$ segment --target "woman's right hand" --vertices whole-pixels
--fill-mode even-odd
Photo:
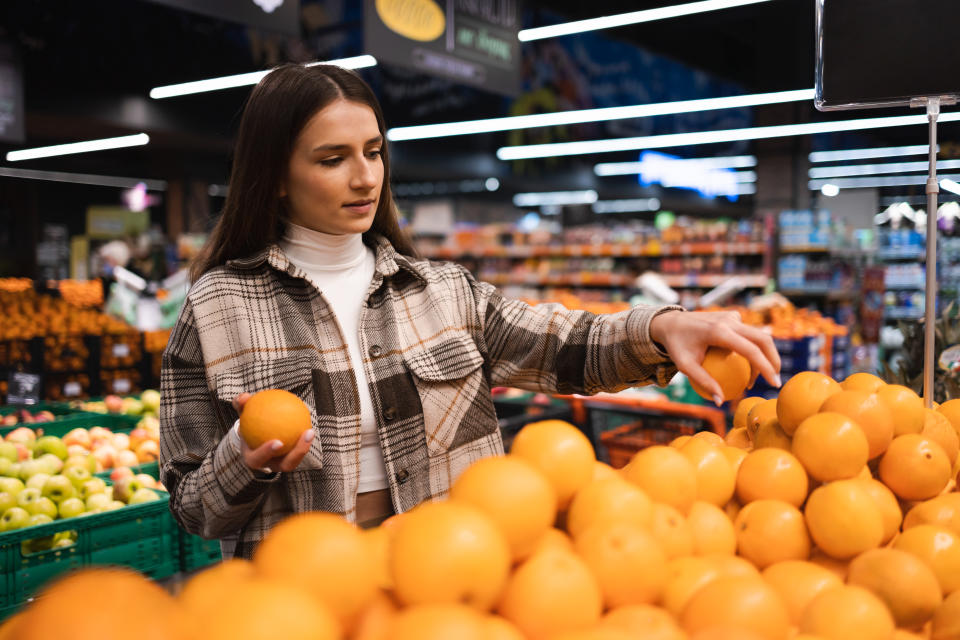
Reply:
[[[239,439],[242,453],[245,464],[252,470],[272,472],[282,471],[286,472],[294,471],[309,450],[315,432],[312,428],[303,432],[296,444],[289,452],[281,456],[275,455],[275,451],[282,447],[283,443],[279,440],[272,440],[267,442],[255,449],[251,449],[241,436]],[[242,411],[244,405],[252,395],[248,393],[243,393],[233,400],[233,406],[239,415]]]

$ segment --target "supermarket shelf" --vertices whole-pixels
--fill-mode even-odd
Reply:
[[[594,273],[559,274],[552,276],[541,276],[536,274],[524,275],[498,274],[480,274],[480,279],[495,285],[543,286],[564,287],[578,286],[583,287],[615,287],[622,288],[634,286],[636,277],[627,275],[606,273]]]
[[[885,318],[890,319],[920,319],[924,317],[923,309],[918,309],[907,307],[886,307],[884,311]]]
[[[697,274],[693,275],[679,274],[666,274],[662,276],[669,286],[679,288],[710,288],[715,287],[735,276],[741,278],[747,288],[761,288],[766,287],[770,280],[768,276],[760,274]]]
[[[769,249],[765,243],[720,243],[710,242],[671,244],[663,244],[656,242],[650,242],[642,245],[619,244],[575,245],[548,245],[500,246],[478,247],[468,249],[452,247],[433,247],[421,249],[421,253],[426,257],[432,259],[449,259],[495,257],[518,258],[543,257],[649,257],[699,255],[762,255]]]
[[[842,290],[807,288],[795,288],[791,289],[781,289],[777,292],[787,297],[824,297],[829,300],[844,300],[854,298],[860,295],[860,291],[856,289]]]
[[[780,254],[809,253],[826,253],[830,252],[830,248],[826,246],[781,246],[779,250]]]
[[[925,284],[922,282],[914,282],[912,283],[885,283],[884,287],[888,290],[914,290],[921,291],[925,289]]]
[[[920,259],[925,258],[925,250],[921,247],[909,247],[897,248],[886,247],[877,250],[877,257],[882,260],[907,259]]]

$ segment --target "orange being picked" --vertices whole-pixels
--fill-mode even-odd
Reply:
[[[809,485],[808,475],[801,463],[792,453],[776,448],[766,448],[749,452],[744,459],[738,471],[736,483],[736,493],[741,503],[746,504],[759,499],[771,499],[784,501],[796,507],[800,507],[806,499]]]
[[[792,436],[802,422],[819,411],[821,406],[828,397],[842,390],[839,384],[830,377],[820,373],[811,371],[805,371],[792,376],[781,388],[777,401],[777,418],[786,435]]]
[[[930,619],[942,601],[941,588],[936,576],[924,562],[912,554],[896,549],[882,548],[867,551],[855,558],[849,566],[848,584],[862,586],[877,595],[888,607],[898,627],[918,628]]]
[[[454,603],[445,604],[432,604],[412,606],[401,611],[394,617],[389,636],[390,640],[446,640],[452,638],[462,638],[466,640],[487,640],[487,620],[475,610],[470,607]]]
[[[310,409],[300,398],[288,391],[277,389],[267,389],[254,394],[245,404],[239,418],[239,433],[249,447],[255,449],[272,440],[280,440],[284,445],[274,453],[278,456],[284,455],[292,449],[304,432],[312,428]]]
[[[693,553],[697,555],[720,554],[732,555],[736,553],[737,542],[733,524],[724,511],[715,505],[708,502],[696,501],[690,508],[686,519],[693,537]]]
[[[889,408],[876,394],[855,390],[845,390],[828,397],[821,407],[820,412],[833,412],[847,416],[861,428],[867,438],[869,448],[868,459],[874,459],[884,452],[894,437],[894,427],[892,415]]]
[[[827,589],[842,585],[843,581],[833,572],[809,561],[797,560],[786,560],[770,565],[763,570],[761,577],[777,591],[787,608],[793,625],[798,624],[804,609],[818,594]]]
[[[919,525],[903,531],[893,542],[893,548],[908,552],[916,556],[926,563],[933,571],[940,583],[942,594],[946,596],[960,589],[960,538],[945,527],[934,525]]]
[[[628,605],[612,609],[603,618],[600,623],[601,627],[623,631],[634,638],[643,638],[647,640],[686,640],[687,636],[679,627],[672,616],[665,610],[657,606],[640,604],[642,605]]]
[[[851,390],[860,391],[868,393],[874,393],[886,384],[881,378],[872,374],[862,372],[852,374],[842,381],[840,385],[843,390]]]
[[[608,521],[595,523],[576,539],[575,546],[577,552],[595,576],[603,594],[604,604],[608,608],[632,604],[652,604],[660,599],[667,577],[667,557],[657,540],[641,526],[631,523]]]
[[[752,441],[761,425],[771,421],[777,421],[777,412],[778,400],[774,398],[757,403],[748,411],[747,420],[747,428],[751,441]]]
[[[557,512],[557,500],[553,487],[544,475],[524,459],[510,455],[484,458],[474,463],[456,479],[450,490],[451,500],[472,505],[487,514],[505,535],[515,561],[524,558],[547,529],[553,525]]]
[[[829,640],[890,640],[895,628],[894,619],[882,600],[864,587],[844,585],[822,591],[810,602],[801,616],[799,628],[802,633],[815,634]]]
[[[653,501],[668,504],[685,514],[697,496],[697,482],[696,469],[686,456],[675,448],[664,446],[653,446],[640,450],[625,468],[624,472],[627,479],[642,489]]]
[[[649,530],[658,541],[669,558],[679,557],[692,554],[694,549],[694,540],[691,528],[685,517],[676,509],[669,505],[661,503],[654,503],[652,509],[652,516]]]
[[[858,480],[841,480],[824,484],[811,492],[804,509],[805,519],[812,539],[819,549],[831,557],[841,560],[851,558],[866,550],[878,547],[883,539],[884,531],[882,514],[870,494]]]
[[[736,474],[732,466],[720,447],[712,445],[703,439],[698,439],[694,437],[680,448],[680,452],[690,461],[694,468],[696,476],[697,499],[719,506],[725,505],[734,494]]]
[[[890,409],[894,423],[894,436],[910,433],[920,433],[925,423],[925,417],[923,401],[913,390],[901,385],[886,385],[877,390],[877,395]]]
[[[940,444],[952,465],[956,463],[960,449],[960,438],[948,418],[942,413],[929,409],[924,409],[925,415],[925,423],[921,435],[930,439]]]
[[[510,453],[529,462],[547,477],[556,492],[559,510],[566,509],[575,492],[590,482],[594,473],[595,454],[589,439],[573,425],[559,420],[547,420],[528,424],[519,431],[513,440]]]
[[[708,583],[693,595],[687,603],[680,617],[681,626],[691,635],[703,630],[718,626],[727,626],[753,632],[769,640],[786,640],[790,630],[790,617],[785,605],[776,591],[759,577],[722,577]]]
[[[880,512],[884,531],[880,544],[886,544],[900,531],[900,527],[903,520],[903,514],[898,500],[894,493],[883,483],[873,478],[855,478],[854,481],[860,483],[874,501]]]
[[[742,396],[750,381],[751,373],[750,363],[741,355],[728,349],[717,347],[708,347],[701,365],[714,380],[719,383],[724,401],[734,400]],[[691,386],[693,390],[707,400],[714,401],[713,394],[695,382],[690,378]]]
[[[652,502],[645,492],[635,485],[619,477],[593,481],[575,494],[567,514],[566,527],[569,534],[575,538],[593,524],[604,521],[613,520],[632,523],[644,527],[650,524],[652,516]]]
[[[951,464],[941,446],[935,442],[919,434],[908,433],[896,437],[880,460],[879,471],[880,479],[900,498],[906,500],[926,500],[939,494],[951,478]]]
[[[916,505],[908,511],[903,521],[904,530],[920,524],[931,524],[943,526],[949,529],[956,535],[960,536],[960,493],[953,492],[937,496]]]
[[[734,524],[737,540],[737,548],[739,555],[749,560],[759,569],[763,569],[775,563],[787,560],[806,560],[810,555],[811,543],[803,515],[794,505],[778,500],[757,500],[748,504],[740,511]]]
[[[803,421],[796,430],[793,437],[792,452],[812,477],[823,482],[856,477],[867,462],[869,452],[869,445],[863,430],[854,422],[842,414],[826,412],[813,415]]]
[[[765,399],[761,397],[745,397],[738,402],[733,418],[732,425],[734,429],[747,427],[747,418],[751,409]]]

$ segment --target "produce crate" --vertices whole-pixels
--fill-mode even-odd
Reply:
[[[96,367],[97,349],[96,336],[91,336],[62,334],[60,335],[49,335],[43,338],[44,351],[43,356],[43,366],[45,372],[67,372],[90,371]]]
[[[97,565],[116,565],[130,567],[154,579],[169,577],[180,569],[180,532],[169,512],[169,494],[158,492],[161,500],[122,508],[115,511],[81,516],[0,534],[0,619],[10,616],[51,579],[72,569]],[[24,553],[21,543],[73,530],[78,536],[72,546],[33,553]]]
[[[140,417],[115,414],[101,414],[82,412],[71,416],[67,416],[55,421],[43,423],[37,423],[0,427],[0,437],[4,437],[11,431],[21,426],[27,426],[37,431],[42,429],[43,435],[53,435],[61,438],[74,428],[84,428],[88,429],[95,426],[102,426],[114,432],[123,432],[128,433],[133,430]]]
[[[134,329],[123,333],[105,333],[101,338],[100,361],[100,367],[104,369],[112,369],[136,367],[141,362],[143,349],[143,335]]]
[[[144,473],[150,475],[155,478],[159,478],[159,469],[157,460],[129,467],[136,474]],[[95,476],[108,481],[113,468],[112,468],[93,474]]]
[[[72,407],[66,403],[40,403],[33,405],[29,405],[25,407],[18,405],[6,405],[0,406],[0,416],[7,416],[12,414],[21,409],[27,409],[32,415],[42,411],[49,411],[54,414],[56,422],[65,419],[87,414],[80,410]],[[29,423],[21,424],[19,423],[15,426],[31,426],[35,425],[42,426],[50,423]]]
[[[180,553],[180,570],[186,573],[201,569],[222,560],[220,541],[216,539],[208,540],[179,529]]]
[[[573,418],[569,403],[562,399],[549,397],[542,394],[528,393],[520,396],[508,397],[501,396],[494,399],[494,404],[505,450],[509,450],[511,444],[517,432],[529,423],[544,420],[562,420],[569,421]]]

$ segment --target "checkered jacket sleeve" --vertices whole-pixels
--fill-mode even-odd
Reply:
[[[162,359],[160,423],[160,478],[170,493],[170,508],[177,521],[189,532],[208,538],[217,538],[240,531],[258,510],[268,488],[279,479],[280,473],[265,474],[247,468],[237,444],[228,437],[228,430],[238,416],[232,407],[216,399],[209,389],[192,306],[188,300],[172,333]]]

